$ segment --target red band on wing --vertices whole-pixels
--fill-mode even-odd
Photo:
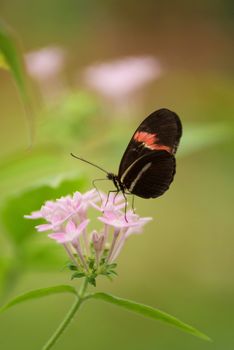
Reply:
[[[171,147],[165,145],[161,145],[157,143],[160,140],[157,138],[157,134],[153,134],[145,132],[139,131],[137,131],[134,136],[134,140],[138,142],[143,143],[145,146],[146,147],[153,150],[164,150],[170,153],[172,153],[172,151]]]
[[[146,144],[148,146],[150,146],[154,144],[155,142],[156,144],[157,138],[156,134],[152,134],[145,132],[137,131],[135,135],[134,136],[134,140],[138,142],[142,142]]]

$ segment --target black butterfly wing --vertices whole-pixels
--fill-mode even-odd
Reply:
[[[181,122],[177,114],[167,109],[161,109],[156,111],[151,114],[142,122],[133,135],[133,136],[128,145],[120,163],[118,177],[121,178],[128,167],[137,159],[145,155],[153,153],[156,151],[163,150],[171,154],[175,154],[182,134],[182,127]]]
[[[122,176],[121,181],[125,188],[131,193],[143,198],[155,198],[161,196],[169,187],[172,181],[175,173],[176,164],[174,155],[173,155],[163,149],[162,151],[155,151],[149,154],[143,156],[139,158],[132,164],[128,167]]]

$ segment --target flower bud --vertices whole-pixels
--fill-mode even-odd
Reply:
[[[104,246],[103,248],[104,242],[104,236],[103,234],[99,234],[95,231],[94,230],[92,237],[93,245],[96,253],[99,253],[103,250]]]

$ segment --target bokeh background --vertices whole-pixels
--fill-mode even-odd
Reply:
[[[84,306],[54,349],[127,349],[232,350],[234,345],[234,297],[233,178],[234,174],[233,151],[234,79],[233,54],[234,10],[232,0],[160,1],[147,0],[142,2],[128,0],[108,1],[57,0],[32,2],[27,0],[0,0],[0,17],[11,27],[16,44],[24,57],[33,108],[26,118],[19,94],[9,71],[0,69],[1,129],[0,174],[1,209],[0,262],[1,302],[27,290],[69,282],[69,274],[62,269],[67,258],[62,249],[44,235],[35,233],[32,222],[26,222],[22,216],[38,208],[44,201],[73,191],[90,189],[92,179],[102,177],[99,171],[69,157],[71,151],[101,165],[108,170],[116,172],[123,152],[134,130],[142,119],[157,108],[166,107],[176,111],[181,117],[184,127],[184,133],[177,158],[177,172],[175,180],[170,189],[163,197],[155,200],[136,199],[137,213],[154,218],[142,234],[130,238],[118,260],[118,277],[112,283],[103,279],[98,280],[98,289],[160,308],[201,329],[213,339],[213,343],[207,343],[160,323],[145,319],[98,301],[91,301]],[[20,305],[0,316],[0,346],[2,350],[22,349],[27,350],[40,349],[57,326],[72,302],[69,296],[54,296]],[[109,190],[112,184],[100,184],[102,190]],[[33,140],[30,148],[29,134]]]

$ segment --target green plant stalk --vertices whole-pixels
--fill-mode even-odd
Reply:
[[[66,316],[57,329],[47,342],[42,349],[43,350],[47,350],[51,349],[65,330],[72,320],[80,307],[83,301],[85,300],[84,295],[86,291],[88,284],[88,279],[86,278],[81,286],[77,296],[77,298],[71,309],[69,311]]]

